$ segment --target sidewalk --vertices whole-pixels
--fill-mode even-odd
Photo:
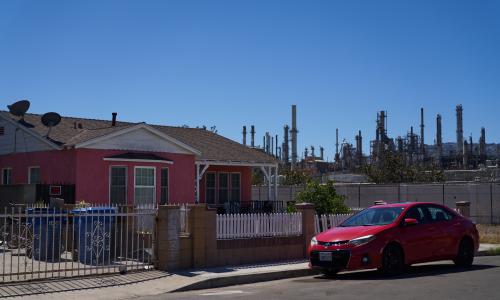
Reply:
[[[109,275],[87,278],[64,279],[41,282],[21,283],[6,285],[0,285],[0,297],[7,297],[24,296],[23,299],[45,299],[49,300],[86,299],[98,300],[111,299],[131,299],[140,296],[152,296],[177,291],[212,288],[217,287],[265,281],[304,276],[315,273],[308,269],[307,261],[293,261],[270,264],[254,265],[186,271],[175,273],[169,273],[158,271],[149,271],[119,275]]]
[[[242,284],[305,276],[316,273],[308,269],[307,261],[290,261],[286,262],[231,267],[215,268],[200,270],[183,271],[175,273],[170,273],[158,271],[149,271],[132,273],[124,275],[107,275],[84,278],[64,279],[49,281],[0,285],[0,297],[7,297],[24,296],[24,299],[62,300],[73,299],[90,299],[94,300],[115,299],[131,299],[141,296],[153,296],[173,292],[221,287]],[[500,245],[488,244],[481,244],[477,256],[489,255],[488,251],[500,247]]]

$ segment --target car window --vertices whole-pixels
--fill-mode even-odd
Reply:
[[[338,226],[344,227],[355,226],[367,226],[386,225],[391,223],[395,221],[403,211],[404,207],[381,207],[377,208],[369,208],[364,210],[348,219]]]
[[[444,209],[436,206],[429,206],[427,207],[430,217],[431,221],[436,222],[443,221],[447,221],[452,219],[452,215]]]
[[[426,216],[424,210],[425,209],[421,206],[415,206],[417,207],[413,207],[406,213],[405,218],[410,218],[415,219],[420,223],[425,223],[426,221]]]

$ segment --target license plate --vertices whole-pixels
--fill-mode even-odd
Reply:
[[[319,252],[319,260],[322,261],[332,261],[332,252]]]

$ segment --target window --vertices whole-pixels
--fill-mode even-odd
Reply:
[[[452,219],[452,215],[445,210],[439,207],[435,206],[428,206],[428,213],[429,211],[431,221],[436,222],[443,221],[447,221]]]
[[[218,198],[218,203],[221,204],[228,202],[229,198],[229,174],[227,173],[219,173],[218,176],[219,181]]]
[[[167,204],[169,199],[169,169],[167,168],[162,168],[161,171],[161,195],[160,204],[163,205]]]
[[[233,202],[240,202],[240,173],[232,173],[231,176],[231,190],[230,192],[231,196],[230,201]]]
[[[127,204],[127,168],[119,166],[120,167],[114,166],[110,168],[110,204]]]
[[[5,128],[2,126],[0,126],[0,136],[4,135],[5,133]]]
[[[40,168],[38,167],[30,167],[28,172],[29,174],[29,184],[39,184],[40,182]]]
[[[141,205],[145,204],[152,205],[156,204],[155,193],[156,189],[155,182],[155,167],[135,167],[135,195],[134,199],[136,205]]]
[[[419,224],[425,223],[426,221],[426,215],[423,207],[419,206],[415,207],[410,208],[410,209],[405,216],[405,218],[417,219],[415,220],[417,220]]]
[[[12,184],[12,169],[8,168],[4,168],[3,170],[2,168],[2,185],[8,185]]]
[[[206,203],[210,204],[214,204],[215,203],[216,195],[216,177],[215,173],[211,172],[207,172],[206,175],[206,189],[205,193]]]

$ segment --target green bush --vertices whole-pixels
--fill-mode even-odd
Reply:
[[[306,186],[305,189],[297,194],[297,199],[301,202],[311,203],[315,205],[316,212],[321,215],[324,214],[340,214],[349,213],[350,209],[344,204],[345,196],[337,194],[334,186],[333,181],[329,181],[325,184],[321,184],[317,181],[309,181]],[[286,209],[290,211],[293,210],[290,206]]]

